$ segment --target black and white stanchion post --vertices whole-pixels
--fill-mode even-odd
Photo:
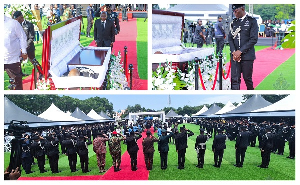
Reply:
[[[13,90],[15,90],[16,86],[15,83],[15,79],[14,78],[10,78],[9,81],[10,84],[12,84],[8,86],[8,89]]]
[[[222,66],[223,66],[222,62],[222,58],[223,58],[222,54],[220,51],[219,58],[219,90],[222,90],[222,71],[223,73],[222,69],[223,70]]]
[[[124,74],[127,75],[127,46],[125,46],[124,49]]]
[[[195,90],[198,90],[199,88],[198,80],[199,78],[198,70],[199,68],[199,61],[198,57],[195,57],[194,61],[195,59]]]
[[[132,91],[132,74],[133,68],[133,64],[129,64],[130,78],[130,88]]]

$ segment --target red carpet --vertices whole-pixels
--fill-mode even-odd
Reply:
[[[270,47],[256,52],[256,60],[254,61],[253,72],[253,84],[254,88],[260,83],[271,73],[280,65],[290,58],[295,52],[295,49],[274,50]],[[243,79],[242,78],[240,90],[247,90],[246,86]]]
[[[148,84],[147,80],[143,80],[139,78],[138,72],[137,55],[136,41],[137,35],[137,30],[136,19],[129,19],[127,23],[127,21],[120,21],[120,33],[116,36],[115,41],[112,52],[116,55],[120,51],[122,56],[122,60],[124,60],[124,47],[127,46],[127,69],[129,64],[133,64],[133,75],[132,89],[135,90],[147,90]],[[89,45],[91,46],[95,46],[95,42],[94,41]]]
[[[138,150],[137,166],[138,170],[136,171],[131,171],[130,158],[130,157],[127,151],[122,155],[121,161],[121,165],[120,167],[122,170],[118,172],[114,172],[114,168],[112,166],[101,178],[101,180],[148,180],[149,175],[149,171],[146,168],[144,160],[144,156],[142,148],[142,141],[145,136],[146,138],[146,134],[144,131],[142,134],[142,139],[141,137],[138,141],[139,151]],[[152,130],[151,130],[152,132],[154,131]]]
[[[101,177],[101,175],[96,175],[92,176],[63,176],[47,177],[21,177],[17,180],[99,180]]]

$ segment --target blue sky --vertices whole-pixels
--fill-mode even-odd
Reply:
[[[126,109],[127,106],[130,105],[132,106],[136,104],[139,104],[143,107],[156,110],[159,110],[169,106],[169,94],[160,95],[162,94],[155,95],[145,94],[141,95],[137,94],[131,95],[122,95],[118,94],[114,95],[69,95],[69,94],[65,96],[70,96],[82,100],[97,96],[107,98],[113,105],[114,111]],[[242,94],[235,94],[227,95],[229,94],[209,95],[196,95],[192,94],[184,95],[173,95],[175,94],[171,95],[170,94],[171,102],[170,106],[175,108],[182,107],[186,105],[193,106],[203,105],[204,104],[221,103],[225,104],[229,101],[238,103],[242,101]]]

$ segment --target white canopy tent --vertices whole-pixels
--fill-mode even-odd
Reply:
[[[75,118],[71,116],[67,113],[65,113],[58,108],[52,103],[50,107],[48,109],[38,116],[38,117],[46,119],[53,121],[82,121],[82,120]]]
[[[197,114],[192,114],[192,116],[199,115],[207,111],[209,109],[204,105],[201,110],[196,113]]]
[[[236,108],[229,100],[228,102],[222,109],[215,113],[217,115],[223,114],[232,110]]]
[[[262,108],[252,111],[250,112],[266,112],[283,111],[291,111],[296,109],[296,96],[294,94],[290,94],[290,95],[277,102],[266,107]]]
[[[107,118],[104,118],[98,114],[92,109],[87,115],[88,116],[96,120],[104,120]]]

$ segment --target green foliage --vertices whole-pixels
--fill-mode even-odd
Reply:
[[[113,104],[110,102],[105,98],[101,98],[97,96],[82,100],[68,96],[49,95],[44,94],[40,95],[33,95],[27,94],[29,95],[4,95],[18,106],[26,111],[27,111],[35,115],[38,115],[42,113],[49,108],[52,103],[53,103],[61,110],[65,112],[69,111],[70,112],[74,112],[76,108],[77,107],[87,114],[91,109],[95,109],[95,112],[99,113],[102,111],[106,113],[107,112],[111,115],[113,115]]]
[[[136,39],[137,45],[137,56],[138,68],[138,72],[140,79],[148,79],[148,19],[145,20],[144,18],[137,18],[137,41]]]
[[[296,40],[295,41],[296,35],[296,30],[295,21],[296,20],[292,21],[292,25],[293,24],[290,28],[289,26],[288,32],[291,32],[285,36],[282,41],[283,42],[282,45],[283,48],[295,48]]]

